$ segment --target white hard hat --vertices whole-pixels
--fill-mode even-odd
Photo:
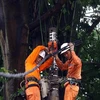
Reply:
[[[69,50],[70,48],[68,44],[69,43],[64,43],[61,45],[61,49],[65,47],[68,47],[66,49],[61,52],[61,54],[62,54]]]
[[[43,59],[45,57],[46,53],[44,50],[40,52],[39,54]]]

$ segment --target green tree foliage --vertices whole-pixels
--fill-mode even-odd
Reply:
[[[96,100],[100,98],[100,91],[99,93],[100,89],[100,66],[99,68],[100,64],[100,34],[98,34],[98,30],[97,32],[96,30],[92,32],[91,35],[91,36],[86,37],[83,44],[81,49],[80,56],[82,60],[83,64],[82,73],[82,86],[83,86],[81,90],[79,95],[81,96],[78,96],[82,98],[77,100]]]

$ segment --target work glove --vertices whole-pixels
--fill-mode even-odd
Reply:
[[[55,53],[58,49],[57,41],[53,41],[53,45],[54,51]]]
[[[53,46],[53,42],[51,41],[49,41],[48,44],[48,49],[50,50]]]
[[[69,46],[71,51],[74,51],[74,43],[68,43]]]
[[[48,44],[48,49],[53,52],[56,52],[58,50],[57,41],[49,41]]]

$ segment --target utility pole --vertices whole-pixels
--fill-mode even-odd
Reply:
[[[58,69],[57,65],[55,61],[55,58],[52,65],[49,69],[49,75],[50,85],[49,96],[49,100],[59,100],[59,89],[58,76]],[[49,41],[57,41],[57,31],[55,27],[51,27],[50,29],[49,27]],[[53,49],[53,48],[52,47],[52,49]]]
[[[57,65],[55,61],[55,60],[54,58],[53,63],[49,69],[48,74],[49,74],[48,77],[43,76],[40,82],[41,82],[41,88],[42,100],[59,100],[59,90],[58,75],[58,69]],[[56,41],[57,43],[57,31],[55,27],[51,27],[50,29],[49,27],[49,43],[50,41],[52,45],[51,45],[50,49],[53,50],[54,50],[53,42]]]

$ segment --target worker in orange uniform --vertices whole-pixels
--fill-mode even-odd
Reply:
[[[58,67],[62,70],[67,70],[66,80],[65,78],[64,82],[65,91],[64,94],[64,100],[76,100],[77,94],[78,96],[79,88],[79,84],[81,81],[81,74],[82,64],[81,60],[76,54],[74,50],[74,44],[72,43],[64,43],[61,45],[61,49],[67,46],[67,48],[60,53],[63,54],[67,59],[68,60],[64,63],[62,62],[58,56],[59,55],[55,55],[55,59]]]
[[[39,81],[41,79],[40,72],[46,69],[47,67],[48,69],[53,62],[53,57],[50,57],[49,59],[45,61],[42,65],[39,65],[41,66],[34,71],[30,73],[25,76],[26,84],[25,83],[26,88],[25,93],[26,91],[26,99],[29,100],[41,100],[40,86]],[[27,58],[25,61],[25,70],[26,72],[33,69],[34,67],[38,65],[38,63],[47,55],[45,54],[49,52],[46,51],[48,51],[47,47],[46,47],[42,45],[38,46],[37,46]]]

